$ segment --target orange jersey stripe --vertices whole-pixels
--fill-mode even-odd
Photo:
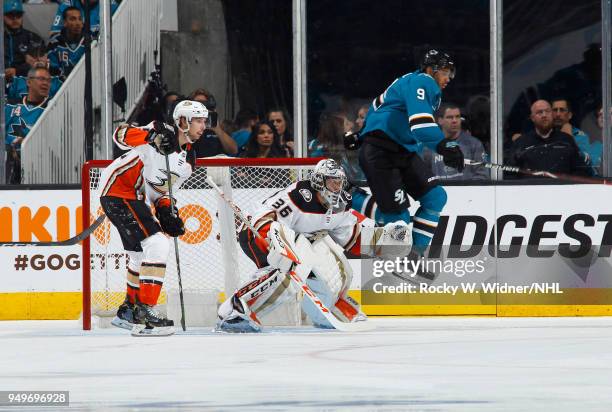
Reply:
[[[119,147],[127,148],[136,147],[142,145],[147,144],[147,138],[149,134],[149,131],[139,128],[127,126],[122,126],[117,128],[113,136],[115,140]]]
[[[112,196],[126,199],[135,200],[139,198],[138,192],[143,183],[142,172],[145,164],[137,157],[128,163],[117,168],[112,174],[108,180],[107,184],[102,192],[102,196]]]

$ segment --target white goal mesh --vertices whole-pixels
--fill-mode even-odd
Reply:
[[[318,159],[217,159],[199,159],[193,174],[173,195],[177,200],[178,213],[185,222],[186,233],[178,240],[181,275],[183,291],[188,295],[198,295],[212,293],[221,298],[221,293],[232,292],[255,271],[255,266],[242,251],[237,241],[237,231],[242,224],[230,208],[206,182],[206,177],[210,175],[226,196],[232,199],[246,215],[252,213],[264,199],[299,179],[306,178]],[[89,256],[90,266],[88,271],[84,264],[84,328],[88,329],[90,316],[113,316],[125,297],[127,256],[123,249],[119,235],[107,218],[90,238],[88,256],[84,245],[84,261]],[[103,212],[99,200],[99,178],[102,171],[111,162],[95,161],[86,165],[83,174],[84,211],[92,221]],[[174,248],[172,245],[167,267],[167,271],[160,303],[166,303],[168,297],[178,293],[178,282]],[[90,286],[87,294],[87,282]]]

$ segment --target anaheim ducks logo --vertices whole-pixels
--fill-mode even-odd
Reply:
[[[168,172],[164,169],[158,169],[163,176],[156,176],[158,182],[152,181],[147,179],[147,182],[150,187],[157,192],[163,195],[167,194],[169,191],[168,180]],[[176,173],[171,171],[171,184],[175,183],[180,176]]]
[[[300,189],[299,192],[302,196],[306,202],[310,202],[312,199],[312,194],[309,190],[305,189]]]

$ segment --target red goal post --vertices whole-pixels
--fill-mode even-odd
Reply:
[[[267,159],[251,158],[245,159],[222,157],[198,159],[192,176],[174,192],[180,216],[185,220],[186,233],[178,239],[183,289],[187,293],[205,292],[217,294],[233,291],[256,267],[241,251],[236,239],[236,230],[240,224],[231,209],[205,181],[209,174],[221,188],[226,196],[232,199],[247,214],[252,213],[260,202],[277,191],[285,188],[297,180],[305,178],[321,158],[279,158]],[[107,218],[95,232],[82,242],[83,329],[88,330],[92,327],[92,316],[112,317],[125,297],[127,256],[123,250],[118,234]],[[94,160],[85,163],[82,170],[83,229],[87,227],[103,212],[100,206],[98,186],[101,171],[110,164],[110,160]],[[177,288],[175,255],[173,246],[168,259],[164,290],[160,299],[164,303],[171,300]],[[188,322],[190,317],[189,310],[185,309]]]

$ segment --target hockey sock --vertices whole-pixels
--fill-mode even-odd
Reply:
[[[132,270],[128,267],[127,272],[127,295],[130,303],[134,304],[137,296],[140,299],[139,293],[140,291],[139,278],[139,273]]]
[[[139,280],[140,288],[140,301],[145,304],[152,306],[156,305],[163,285],[163,280],[165,273],[166,265],[161,263],[154,263],[142,262]]]
[[[388,223],[391,223],[399,221],[403,221],[409,224],[411,220],[411,217],[408,209],[403,210],[400,212],[383,212],[379,209],[377,209],[375,215],[375,220],[378,225],[383,226]]]
[[[446,192],[441,186],[436,186],[429,191],[424,195],[418,199],[421,205],[413,218],[413,249],[422,256],[429,245],[437,227],[440,218],[440,214],[446,202],[447,198]]]

